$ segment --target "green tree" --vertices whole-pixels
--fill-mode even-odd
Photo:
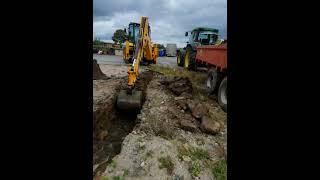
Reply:
[[[160,44],[157,44],[158,49],[165,49],[164,45]]]
[[[126,38],[126,34],[125,34],[124,30],[120,29],[117,29],[114,33],[113,38],[112,36],[112,40],[116,43],[124,43]]]

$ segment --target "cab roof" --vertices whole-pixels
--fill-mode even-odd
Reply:
[[[129,25],[132,24],[137,25],[141,25],[139,23],[131,22],[130,21]]]
[[[211,31],[217,33],[220,31],[217,29],[205,27],[199,27],[192,30],[193,31]]]

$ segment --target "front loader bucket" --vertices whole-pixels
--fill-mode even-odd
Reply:
[[[121,90],[117,98],[117,108],[123,110],[132,111],[136,111],[141,109],[142,105],[142,91],[133,90],[131,94],[127,93],[127,90]]]

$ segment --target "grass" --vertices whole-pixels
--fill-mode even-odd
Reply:
[[[202,138],[196,138],[198,146],[199,145],[204,145],[205,143],[204,139]]]
[[[113,160],[112,159],[108,165],[112,167],[113,169],[116,168],[117,165],[115,161]]]
[[[172,174],[174,169],[174,162],[173,164],[171,157],[169,156],[165,156],[167,157],[162,157],[157,160],[160,162],[159,168],[161,169],[165,168],[167,169],[167,173],[170,174]]]
[[[101,180],[109,180],[108,177],[103,176],[102,178],[101,176]]]
[[[227,163],[225,159],[221,159],[223,160],[218,161],[213,168],[212,171],[213,174],[216,179],[217,180],[226,180],[227,178]]]
[[[140,146],[138,143],[138,151],[140,152],[144,150],[145,150],[145,145]]]
[[[193,177],[198,177],[201,171],[201,166],[199,161],[194,161],[193,163],[192,161],[191,169],[190,170]]]
[[[129,174],[129,170],[127,169],[125,169],[123,175],[124,177],[128,175]]]
[[[180,136],[177,140],[182,143],[184,144],[188,142],[186,139],[187,138],[181,137]]]
[[[183,159],[184,156],[186,156],[190,157],[192,161],[189,170],[193,177],[197,177],[200,174],[201,170],[201,166],[200,161],[203,162],[205,163],[203,164],[210,164],[211,160],[208,151],[199,148],[193,147],[186,147],[182,145],[178,146],[178,157],[179,159]],[[209,167],[209,165],[205,166],[208,167]]]
[[[203,160],[210,159],[210,157],[208,151],[198,148],[192,147],[178,146],[178,156],[181,160],[183,156],[189,156],[193,161],[198,160]]]
[[[120,176],[113,176],[113,180],[124,180],[124,178]]]
[[[113,176],[113,178],[111,179],[116,180],[124,180],[125,176],[127,176],[129,174],[129,170],[127,169],[125,169],[123,173],[123,176]],[[102,179],[100,180],[108,180],[108,177],[102,177]]]
[[[160,66],[152,65],[148,68],[152,71],[160,73],[164,75],[164,76],[171,77],[176,77],[174,76],[181,77],[188,77],[192,83],[193,85],[198,84],[203,85],[207,76],[207,74],[206,73],[202,73],[190,71],[182,69],[183,70],[171,68],[170,67],[166,67]]]
[[[160,128],[162,129],[158,129],[155,131],[155,135],[163,138],[167,140],[170,140],[174,138],[175,136],[175,135],[174,131],[170,128]]]

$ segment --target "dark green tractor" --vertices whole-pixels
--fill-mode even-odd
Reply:
[[[200,45],[212,45],[216,44],[219,35],[217,34],[219,33],[218,29],[201,27],[199,27],[192,30],[189,37],[189,40],[186,47],[180,50],[177,50],[177,62],[178,66],[182,66],[186,69],[192,70],[196,70],[197,65],[196,64],[195,60],[196,56],[196,47]],[[186,32],[184,36],[188,36],[188,32]]]

